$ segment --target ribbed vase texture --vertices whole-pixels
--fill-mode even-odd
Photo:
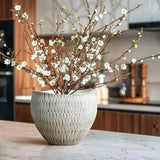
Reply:
[[[33,120],[37,128],[43,137],[47,140],[49,144],[66,145],[72,145],[76,144],[87,134],[91,127],[94,121],[96,116],[97,110],[96,91],[94,90],[88,89],[90,90],[84,90],[78,91],[73,94],[69,95],[60,95],[49,92],[44,92],[34,91],[32,92],[31,107],[31,112]]]

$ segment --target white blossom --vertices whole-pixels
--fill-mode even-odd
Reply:
[[[32,46],[35,46],[33,47],[37,46],[37,41],[32,41]]]
[[[99,60],[101,60],[102,57],[99,53],[99,56],[98,54],[96,58]]]
[[[81,46],[80,44],[78,47],[79,50],[82,50],[83,48],[82,44]]]
[[[79,67],[79,68],[82,73],[86,71],[87,68],[85,67]]]
[[[63,73],[66,73],[67,69],[68,71],[68,66],[67,68],[66,64],[63,64],[60,68],[59,66],[59,71]]]
[[[86,37],[82,37],[81,40],[83,42],[87,42],[88,38],[88,36],[84,36]]]
[[[126,60],[126,57],[121,58],[124,60]]]
[[[93,71],[96,64],[96,62],[91,63],[89,66],[88,64],[88,68],[92,71]]]
[[[105,8],[103,11],[103,14],[107,14],[107,12]]]
[[[43,54],[42,53],[39,57],[40,62],[41,61],[46,60],[46,56]]]
[[[92,42],[95,42],[96,41],[96,37],[93,37],[92,40]]]
[[[53,86],[54,86],[57,80],[55,79],[54,79],[50,81],[50,85]]]
[[[97,77],[97,75],[98,74],[94,73],[93,72],[92,77]]]
[[[36,72],[40,73],[42,70],[40,67],[37,67]]]
[[[71,63],[69,58],[67,57],[65,57],[64,60],[65,63],[69,65],[71,64],[69,63]]]
[[[129,49],[128,52],[129,53],[132,51]]]
[[[88,80],[84,78],[81,83],[83,85],[85,85],[88,81]]]
[[[21,68],[21,65],[17,65],[16,69],[17,67],[17,70],[21,70],[22,66]]]
[[[91,51],[94,55],[94,53],[98,54],[98,50],[97,50],[93,48],[91,48]]]
[[[34,74],[32,74],[32,78],[38,77]]]
[[[42,67],[44,70],[49,66],[47,64],[43,64]]]
[[[99,21],[99,17],[97,16],[95,16],[95,20],[98,21]]]
[[[31,36],[32,40],[34,37],[33,33]]]
[[[111,74],[113,71],[113,69],[111,67],[108,69]]]
[[[87,58],[92,59],[93,59],[94,55],[92,54],[86,54]]]
[[[121,14],[127,15],[125,14],[127,14],[127,10],[123,8],[122,7]]]
[[[104,44],[103,40],[99,40],[98,43],[99,46],[103,46]]]
[[[118,26],[121,26],[122,24],[123,23],[119,23]]]
[[[10,60],[9,59],[5,59],[4,62],[4,64],[9,65],[10,64]]]
[[[127,69],[127,65],[125,64],[121,64],[121,68],[122,70],[126,70]]]
[[[136,44],[135,43],[134,48],[137,48],[139,46]]]
[[[37,80],[39,84],[41,84],[42,87],[45,87],[45,82],[42,77],[38,77]]]
[[[44,39],[40,39],[40,43],[43,43],[44,45]]]
[[[17,11],[21,9],[21,5],[15,5],[15,10],[17,10]]]
[[[98,12],[97,9],[94,10],[95,14],[99,13]]]
[[[116,63],[115,65],[115,69],[118,70],[119,70],[119,67]]]
[[[63,80],[70,81],[70,75],[69,74],[65,74],[63,78]]]
[[[10,55],[10,52],[7,52],[7,55]]]
[[[32,60],[35,60],[37,56],[37,54],[33,54],[31,57]]]
[[[102,38],[105,39],[106,37],[106,35],[103,35]]]
[[[16,62],[15,64],[15,61],[11,61],[11,65],[12,67],[15,66]]]
[[[44,71],[42,71],[44,77],[45,76],[50,76],[51,75],[51,71],[42,70]]]
[[[78,76],[77,75],[73,73],[72,76],[73,81],[77,81],[78,80]]]
[[[57,53],[56,52],[55,49],[52,49],[51,52],[53,54]]]
[[[99,14],[99,18],[103,19],[103,14]]]
[[[136,61],[136,58],[132,58],[132,62],[133,64],[136,63],[137,59]]]
[[[22,68],[26,66],[27,64],[24,60],[21,64],[21,66]]]
[[[91,80],[91,75],[86,75],[85,78],[86,79],[89,81]]]
[[[74,40],[75,38],[75,36],[71,36],[71,40]]]
[[[107,69],[111,68],[110,67],[110,65],[107,61],[105,64],[104,62],[104,67]]]
[[[112,29],[114,30],[110,32],[115,35],[116,33],[117,35],[117,30],[116,29]]]
[[[84,77],[81,83],[83,85],[84,85],[91,80],[91,76],[89,75],[88,75]]]
[[[54,45],[54,42],[51,40],[49,40],[49,45],[52,46]]]
[[[25,11],[22,15],[23,20],[24,19],[28,19],[28,16],[26,12]]]

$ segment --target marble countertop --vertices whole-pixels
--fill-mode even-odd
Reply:
[[[113,160],[120,160],[118,159],[125,160],[123,159],[132,160],[159,160],[160,154],[160,137],[150,136],[131,134],[112,132],[91,130],[88,134],[78,145],[70,146],[64,146],[48,145],[46,141],[42,137],[39,133],[34,124],[26,123],[14,122],[4,121],[0,121],[0,160]]]
[[[146,105],[131,104],[119,103],[114,103],[114,102],[107,104],[107,102],[105,101],[103,102],[98,104],[98,108],[100,109],[111,110],[122,111],[135,112],[150,113],[158,113],[156,114],[160,113],[160,106]],[[16,96],[15,99],[15,103],[23,103],[30,104],[31,98],[31,96]]]

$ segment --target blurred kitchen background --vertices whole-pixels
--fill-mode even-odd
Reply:
[[[124,63],[131,62],[131,57],[139,59],[151,55],[156,54],[160,52],[160,0],[104,0],[108,13],[106,17],[100,23],[100,25],[108,23],[114,18],[121,16],[121,9],[126,8],[130,9],[135,7],[139,3],[144,4],[140,8],[130,14],[122,24],[118,30],[125,30],[129,27],[129,31],[113,38],[112,41],[106,51],[110,51],[111,52],[102,59],[109,61],[114,58],[117,57],[131,45],[132,41],[137,38],[137,34],[140,30],[141,27],[144,27],[143,38],[136,44],[138,45],[137,49],[133,49]],[[6,33],[5,38],[11,40],[9,46],[17,52],[22,49],[28,49],[24,36],[21,24],[16,21],[14,15],[10,10],[16,4],[20,4],[22,8],[29,16],[30,22],[37,24],[37,30],[38,34],[47,41],[51,36],[55,26],[55,22],[60,6],[65,5],[67,10],[71,10],[75,14],[82,14],[82,19],[85,24],[87,19],[83,16],[87,13],[83,6],[84,1],[66,0],[0,0],[0,34],[4,32]],[[36,80],[22,70],[20,71],[4,65],[1,56],[0,59],[0,119],[7,119],[21,121],[32,121],[30,117],[30,111],[29,107],[32,90],[43,90]],[[156,106],[160,106],[160,60],[157,58],[149,60],[143,62],[148,64],[147,73],[147,80],[146,78],[148,93],[148,97],[153,105],[155,101]],[[114,95],[119,99],[119,91],[122,87],[122,83],[125,83],[128,97],[129,95],[130,78],[116,82],[109,86],[108,85],[110,96]],[[136,69],[136,74],[135,83],[137,90],[135,95],[139,97],[140,75],[139,66],[137,64]],[[64,35],[66,39],[70,38],[73,33],[72,28],[65,24],[65,27]],[[21,54],[20,53],[20,58],[25,59],[28,64],[32,65],[30,58],[30,56]],[[44,28],[42,34],[38,26],[40,19],[43,19]],[[3,44],[0,42],[0,51],[4,51]],[[108,80],[113,77],[106,75],[105,80]],[[95,1],[91,1],[91,7],[93,7]]]

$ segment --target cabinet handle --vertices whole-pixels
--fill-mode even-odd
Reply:
[[[153,128],[156,128],[156,124],[153,124]]]

